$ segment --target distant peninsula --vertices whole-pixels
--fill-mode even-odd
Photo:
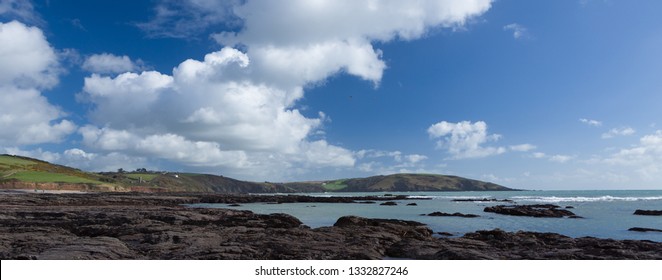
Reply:
[[[420,191],[510,191],[515,190],[497,184],[454,176],[431,174],[402,174],[320,181],[294,182],[283,183],[243,181],[223,176],[206,174],[157,171],[150,171],[143,168],[132,171],[118,170],[114,172],[94,173],[31,158],[4,154],[0,156],[0,189],[23,189],[39,191],[72,191],[95,192],[176,192],[231,193],[300,193],[323,192],[397,192]]]

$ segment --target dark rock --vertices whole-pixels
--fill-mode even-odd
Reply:
[[[350,216],[339,218],[334,226],[311,229],[296,218],[285,214],[266,215],[226,208],[191,208],[180,205],[195,203],[208,196],[181,194],[86,194],[82,195],[64,194],[39,194],[0,195],[0,259],[232,259],[254,260],[261,259],[374,259],[395,258],[418,259],[662,259],[662,243],[649,241],[600,239],[591,237],[573,238],[553,233],[507,232],[500,230],[477,231],[457,238],[440,238],[422,223],[391,219],[372,219]],[[224,195],[210,198],[247,204],[253,197]],[[307,197],[279,198],[286,202],[290,199],[308,201]],[[266,199],[256,195],[255,201],[263,203]]]
[[[569,209],[573,209],[576,207],[572,206],[567,206],[564,208]]]
[[[386,201],[388,202],[384,202],[379,205],[386,206],[396,206],[397,204],[396,202],[390,201]]]
[[[487,198],[484,198],[480,199],[453,199],[450,201],[457,202],[505,202],[514,203],[514,201],[509,199],[503,199]]]
[[[480,217],[479,215],[471,214],[465,214],[457,212],[452,214],[441,212],[435,212],[427,214],[427,216],[443,216],[458,217],[471,218]]]
[[[535,204],[531,205],[500,205],[489,207],[484,208],[484,212],[491,212],[499,214],[508,215],[518,216],[541,217],[552,217],[559,218],[564,217],[581,218],[572,212],[568,210],[563,209],[559,209],[558,210],[559,206],[550,204]]]
[[[417,206],[417,203],[410,203],[408,204],[406,205],[408,206]]]
[[[440,232],[436,233],[442,236],[453,236],[453,234],[448,232]]]
[[[230,204],[227,206],[234,207],[238,207],[242,205],[238,204],[234,203],[235,204]]]
[[[637,209],[634,213],[634,215],[643,215],[658,216],[662,216],[662,210],[643,210]]]
[[[629,231],[644,232],[662,232],[662,230],[658,229],[648,228],[637,227],[633,227],[633,228],[628,229]]]

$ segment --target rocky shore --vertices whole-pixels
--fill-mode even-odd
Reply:
[[[279,203],[293,203],[303,201],[347,203],[366,201],[389,200],[385,197],[347,198],[334,199],[294,196],[209,195],[185,194],[119,194],[115,193],[75,194],[28,194],[0,193],[0,259],[278,259],[374,259],[395,258],[418,259],[662,259],[662,242],[601,239],[589,237],[573,238],[553,233],[505,232],[498,229],[474,232],[457,238],[440,238],[423,224],[411,221],[360,218],[352,216],[340,218],[333,226],[310,229],[294,217],[284,214],[263,215],[232,209],[212,209],[190,208],[181,205],[203,202],[234,203],[264,202]]]

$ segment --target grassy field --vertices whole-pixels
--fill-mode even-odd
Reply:
[[[331,191],[335,191],[343,189],[347,187],[347,185],[343,183],[346,181],[342,180],[336,180],[338,181],[328,182],[324,185],[324,187],[325,189]]]
[[[17,179],[21,181],[28,182],[47,183],[51,182],[66,183],[90,183],[97,184],[102,182],[79,177],[63,174],[46,172],[38,171],[20,171],[8,177],[8,179]]]
[[[36,164],[36,162],[10,156],[3,155],[1,156],[0,157],[0,167],[10,168],[12,166],[27,166]]]
[[[145,181],[150,181],[158,176],[159,176],[159,174],[145,173],[128,173],[127,172],[126,177],[137,180],[141,179]]]

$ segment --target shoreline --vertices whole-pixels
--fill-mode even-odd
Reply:
[[[295,217],[285,214],[258,214],[245,210],[198,208],[185,207],[184,204],[203,203],[243,203],[260,202],[289,203],[306,202],[353,203],[346,198],[332,198],[291,195],[277,196],[264,196],[208,194],[73,193],[0,193],[0,204],[3,208],[0,218],[0,259],[290,259],[378,259],[395,258],[418,259],[662,259],[662,243],[642,240],[618,240],[587,237],[573,238],[554,233],[521,232],[507,232],[497,229],[476,231],[460,237],[440,238],[425,225],[417,222],[387,219],[370,219],[352,216],[342,217],[332,226],[311,229]],[[403,199],[399,197],[379,197],[385,200]]]

